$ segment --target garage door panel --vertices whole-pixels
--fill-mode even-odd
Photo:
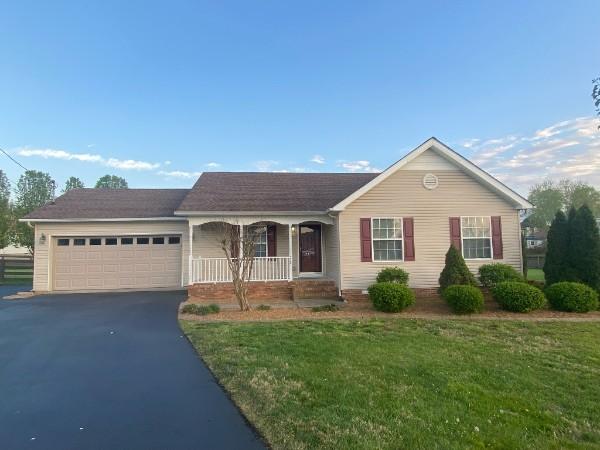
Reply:
[[[112,238],[117,238],[117,245],[106,245],[106,238],[98,236],[101,240],[101,245],[89,246],[90,238],[85,238],[85,245],[73,245],[75,237],[69,237],[69,245],[57,246],[58,237],[53,239],[53,289],[58,290],[90,290],[135,288],[140,289],[151,287],[179,287],[181,283],[181,244],[152,244],[152,237],[149,244],[137,244],[135,237],[132,244],[121,245],[121,236],[108,236]],[[164,236],[165,242],[169,241],[168,236]]]

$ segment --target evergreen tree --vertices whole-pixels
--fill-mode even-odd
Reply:
[[[584,283],[596,290],[600,290],[600,235],[596,221],[590,209],[585,205],[578,209],[576,214],[571,221],[569,225],[571,238],[569,244],[568,261],[576,280]]]
[[[564,213],[559,210],[555,215],[547,235],[547,248],[545,261],[543,269],[547,286],[560,281],[566,281],[569,271],[569,258],[568,260],[570,230],[569,223]]]
[[[445,256],[445,266],[439,277],[440,292],[442,291],[451,285],[471,285],[476,286],[477,282],[474,275],[470,272],[460,251],[452,245],[451,245]]]

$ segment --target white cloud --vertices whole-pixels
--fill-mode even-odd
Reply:
[[[317,164],[324,164],[325,162],[325,160],[323,156],[319,155],[314,155],[311,159],[310,161]]]
[[[81,153],[73,153],[62,150],[54,149],[37,149],[21,148],[16,151],[19,156],[30,157],[40,157],[46,159],[56,159],[70,161],[74,160],[77,161],[101,164],[102,165],[123,170],[152,170],[158,168],[161,164],[129,159],[125,160],[114,158],[105,158],[99,154]]]
[[[217,168],[221,166],[221,164],[216,162],[210,162],[206,164],[206,167],[213,168]]]
[[[344,169],[349,172],[371,172],[375,173],[377,172],[381,172],[381,169],[376,168],[371,166],[370,162],[366,160],[360,160],[356,161],[339,161],[337,166]]]
[[[177,171],[158,171],[157,174],[160,175],[173,178],[177,178],[186,179],[195,178],[199,177],[202,173],[203,172],[195,172],[179,171],[175,170]]]
[[[278,165],[279,163],[278,161],[270,160],[262,160],[260,161],[255,161],[254,165],[260,172],[264,172],[273,171],[274,167]]]
[[[462,145],[470,156],[471,160],[501,180],[525,195],[531,186],[547,178],[557,180],[561,178],[575,178],[600,186],[600,132],[598,128],[598,119],[593,117],[580,117],[563,121],[537,130],[528,135],[510,135],[499,138],[484,140],[469,139],[463,141]]]

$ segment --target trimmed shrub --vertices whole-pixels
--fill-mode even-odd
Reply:
[[[182,307],[181,312],[185,314],[204,315],[212,314],[220,312],[220,307],[216,304],[205,305],[193,304],[187,304]]]
[[[479,312],[483,311],[484,299],[482,292],[476,287],[468,285],[451,285],[444,290],[442,295],[454,312],[458,314],[467,314]]]
[[[546,301],[544,294],[541,290],[536,287],[526,283],[507,281],[497,284],[492,290],[492,294],[494,298],[500,305],[502,309],[514,312],[527,312],[539,309],[545,305]]]
[[[468,268],[459,250],[452,245],[451,245],[445,256],[445,266],[439,277],[440,292],[443,292],[444,289],[451,285],[469,285],[476,286],[477,282],[474,276]]]
[[[332,312],[339,311],[340,309],[338,305],[333,304],[330,304],[326,305],[316,306],[310,309],[314,312]]]
[[[569,223],[570,234],[568,258],[570,268],[573,272],[573,276],[565,281],[578,281],[583,283],[596,290],[600,290],[600,235],[595,218],[588,206],[584,205],[579,208],[574,216]]]
[[[393,282],[407,285],[408,283],[409,274],[401,268],[397,267],[388,267],[381,270],[378,274],[376,280],[378,283],[385,282]]]
[[[562,211],[557,211],[547,235],[547,249],[543,268],[546,284],[549,285],[561,281],[565,281],[569,272],[568,261],[569,233],[570,234],[568,219]]]
[[[592,288],[581,283],[571,282],[558,282],[546,288],[545,293],[550,305],[556,310],[572,312],[578,312],[582,313],[598,309],[599,304],[598,295]]]
[[[398,312],[413,304],[415,300],[415,295],[413,291],[405,285],[392,282],[384,282],[371,285],[368,289],[369,296],[375,309],[386,312]]]
[[[485,287],[491,288],[500,282],[507,281],[518,281],[523,282],[524,280],[523,276],[519,273],[510,265],[499,263],[493,263],[489,264],[485,264],[479,267],[479,279],[482,285]]]
[[[265,311],[270,310],[272,309],[270,305],[261,304],[256,307],[256,310]]]

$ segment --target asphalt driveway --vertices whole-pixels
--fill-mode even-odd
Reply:
[[[248,449],[264,447],[197,355],[179,328],[177,321],[177,309],[184,296],[183,292],[146,292],[133,293],[49,295],[14,301],[0,300],[0,441],[2,449],[202,449]]]

